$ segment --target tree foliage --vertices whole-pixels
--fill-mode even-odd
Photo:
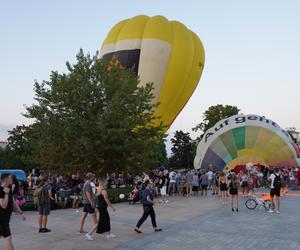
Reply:
[[[116,63],[108,63],[94,56],[85,55],[81,49],[76,58],[77,62],[73,65],[67,62],[67,72],[62,74],[52,71],[49,81],[35,82],[34,87],[36,103],[26,108],[25,116],[34,120],[33,125],[23,128],[25,135],[21,140],[17,132],[21,129],[17,128],[10,134],[9,147],[16,152],[30,150],[30,161],[52,169],[69,172],[76,169],[106,172],[135,170],[144,168],[150,155],[162,150],[155,146],[163,142],[165,136],[162,131],[162,126],[154,126],[152,122],[156,119],[153,115],[156,104],[152,104],[153,94],[152,95],[153,85],[149,83],[143,86],[139,86],[139,80],[132,71],[125,70]],[[21,147],[25,141],[26,149]]]
[[[175,132],[174,136],[171,140],[172,146],[171,150],[172,154],[170,158],[170,166],[174,168],[189,168],[193,166],[194,152],[195,148],[193,145],[192,140],[189,133],[186,133],[180,130]]]
[[[217,122],[221,120],[237,114],[239,113],[240,109],[239,110],[236,106],[217,104],[219,105],[212,106],[208,108],[209,109],[205,111],[203,115],[203,121],[193,128],[192,130],[196,132],[200,130],[202,133],[202,135],[210,128],[214,126]]]

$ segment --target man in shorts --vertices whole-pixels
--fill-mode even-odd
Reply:
[[[0,197],[0,237],[3,237],[6,243],[6,250],[13,250],[14,248],[12,243],[12,239],[9,225],[10,219],[14,207],[21,215],[23,220],[27,219],[26,218],[20,208],[16,203],[13,197],[12,190],[8,187],[10,186],[12,182],[10,174],[3,173],[1,176]]]
[[[274,205],[275,195],[276,197],[276,204],[277,208],[276,213],[280,213],[279,208],[280,210],[280,199],[279,201],[281,186],[282,180],[282,176],[279,172],[279,170],[280,169],[276,168],[273,173],[269,176],[270,185],[271,207],[269,211],[271,213],[273,213],[275,208],[274,209]]]
[[[95,196],[91,183],[92,182],[95,180],[95,175],[92,173],[87,173],[86,178],[87,179],[83,186],[82,193],[83,212],[81,216],[79,234],[86,234],[86,232],[84,230],[84,224],[88,214],[91,214],[93,219],[93,223],[96,225],[97,224],[97,220],[95,210]]]
[[[210,164],[208,165],[207,174],[206,172],[208,179],[208,188],[209,190],[212,189],[213,180],[213,176],[214,174],[212,170],[212,164]]]
[[[186,175],[186,187],[187,197],[191,197],[192,196],[193,176],[193,172],[192,174],[191,170],[188,170],[187,174]]]

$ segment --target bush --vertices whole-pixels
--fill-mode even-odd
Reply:
[[[132,191],[132,189],[131,187],[128,187],[124,188],[112,188],[107,190],[110,201],[113,203],[127,202],[128,193]],[[29,193],[25,195],[26,203],[22,208],[22,210],[27,211],[37,210],[33,202],[33,197],[32,193]],[[125,196],[125,198],[124,199],[120,199],[119,196],[120,194],[124,194]]]

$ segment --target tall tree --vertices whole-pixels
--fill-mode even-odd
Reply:
[[[73,65],[67,63],[68,72],[63,74],[53,71],[49,81],[35,82],[34,86],[36,103],[26,108],[26,117],[35,120],[28,131],[27,138],[32,151],[32,161],[45,167],[67,172],[77,169],[90,170],[102,172],[123,171],[128,171],[132,169],[139,169],[144,167],[142,163],[146,156],[153,151],[153,143],[163,140],[162,126],[154,126],[152,121],[156,119],[153,115],[156,104],[152,104],[153,94],[152,95],[153,85],[149,84],[139,87],[139,80],[132,71],[125,70],[114,62],[109,64],[96,56],[85,55],[81,49],[77,56],[77,62]],[[14,145],[14,140],[9,143]]]
[[[150,150],[146,153],[142,162],[144,168],[149,170],[151,169],[158,168],[162,166],[167,166],[168,164],[168,160],[167,153],[165,145],[165,140],[154,140],[152,146],[152,150]]]
[[[171,140],[172,146],[171,150],[172,154],[170,158],[170,166],[174,168],[188,168],[192,167],[193,163],[193,149],[192,140],[189,133],[186,133],[180,130],[175,132],[174,136]]]
[[[203,121],[193,128],[191,129],[196,132],[200,130],[202,133],[201,138],[205,132],[210,128],[214,126],[217,122],[221,120],[237,114],[239,113],[240,109],[239,110],[236,106],[217,104],[219,105],[212,106],[208,108],[209,109],[205,111],[203,115]]]

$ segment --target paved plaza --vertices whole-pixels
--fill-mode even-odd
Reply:
[[[116,213],[110,211],[112,228],[112,232],[118,237],[108,241],[104,235],[96,235],[95,241],[88,241],[82,236],[76,234],[78,227],[81,210],[71,209],[52,211],[49,221],[49,227],[53,232],[46,234],[38,234],[36,226],[36,212],[27,212],[27,221],[23,222],[17,216],[13,216],[11,224],[14,237],[14,243],[17,250],[55,250],[109,249],[123,250],[136,249],[179,249],[281,249],[300,249],[299,225],[300,219],[300,196],[283,197],[281,214],[269,214],[264,209],[252,211],[247,209],[244,205],[244,198],[240,198],[240,213],[232,213],[229,205],[223,205],[218,197],[213,196],[201,197],[189,198],[171,197],[169,205],[161,204],[155,206],[159,226],[163,227],[163,233],[154,233],[151,228],[150,217],[141,229],[144,233],[140,236],[132,231],[142,212],[142,207],[138,205],[130,206],[126,203],[116,204]],[[87,224],[87,230],[91,225],[91,218]],[[0,248],[4,245],[1,241]]]

